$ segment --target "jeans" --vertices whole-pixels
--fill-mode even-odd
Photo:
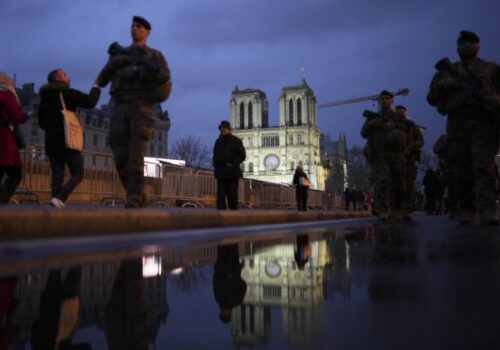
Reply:
[[[68,150],[62,154],[54,155],[49,155],[49,159],[52,173],[52,196],[66,202],[68,197],[83,179],[84,171],[84,163],[82,154],[78,152]],[[71,176],[69,180],[63,185],[65,164],[68,166]]]

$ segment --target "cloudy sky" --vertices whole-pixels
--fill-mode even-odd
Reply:
[[[266,93],[269,101],[271,125],[278,124],[278,101],[282,87],[300,84],[301,67],[305,67],[305,77],[320,103],[374,94],[383,89],[410,88],[410,96],[395,101],[407,106],[413,119],[418,123],[429,127],[425,134],[428,148],[444,130],[445,120],[426,104],[425,95],[434,71],[433,64],[444,55],[456,60],[455,43],[459,30],[466,29],[474,31],[481,37],[481,57],[500,63],[500,19],[500,1],[496,0],[286,0],[142,0],[2,0],[0,15],[2,49],[0,55],[0,69],[11,74],[16,73],[18,85],[32,80],[38,88],[44,81],[49,70],[59,67],[66,69],[74,87],[88,91],[107,58],[107,48],[111,42],[130,43],[129,29],[132,15],[142,15],[152,23],[153,29],[149,42],[150,46],[161,50],[167,58],[172,71],[174,89],[170,99],[162,105],[169,111],[172,124],[170,135],[171,140],[188,135],[200,137],[210,146],[217,135],[216,127],[221,119],[229,119],[229,100],[232,88],[258,88]],[[341,132],[346,134],[349,146],[364,144],[358,133],[363,121],[361,111],[375,107],[369,102],[318,110],[321,132],[337,136]],[[106,103],[110,96],[104,93],[99,104]]]

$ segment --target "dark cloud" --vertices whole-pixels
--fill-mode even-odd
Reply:
[[[214,2],[203,0],[186,0],[181,2],[116,0],[53,0],[49,1],[25,0],[3,0],[0,11],[2,52],[0,56],[0,70],[17,74],[19,83],[34,81],[39,85],[44,82],[47,72],[55,67],[67,69],[74,86],[84,90],[89,89],[107,57],[106,50],[112,41],[128,44],[130,20],[136,14],[146,17],[153,24],[150,45],[163,51],[171,64],[174,83],[172,97],[163,106],[169,110],[172,121],[171,138],[187,135],[201,136],[210,146],[217,133],[215,126],[222,119],[228,119],[230,94],[235,85],[263,89],[269,98],[271,124],[276,124],[278,119],[278,101],[282,87],[300,83],[300,67],[304,65],[306,79],[315,92],[319,103],[373,94],[383,89],[411,88],[411,94],[400,101],[409,107],[410,112],[419,123],[427,125],[427,146],[431,146],[435,139],[444,129],[444,120],[424,101],[435,61],[444,55],[455,59],[455,40],[459,31],[466,28],[477,32],[482,38],[482,57],[499,62],[500,54],[497,38],[500,28],[496,15],[500,9],[500,4],[495,0],[387,1],[355,0],[346,1],[328,0],[290,1],[266,0],[243,1],[225,0]],[[322,131],[335,136],[344,131],[350,144],[363,144],[358,132],[362,123],[361,110],[373,107],[367,103],[319,110],[319,125]],[[101,103],[107,102],[107,96],[102,96]]]

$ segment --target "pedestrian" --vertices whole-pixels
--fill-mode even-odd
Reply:
[[[66,72],[62,69],[55,69],[49,73],[47,78],[48,83],[40,88],[40,96],[41,98],[38,113],[39,125],[45,132],[45,152],[49,159],[51,170],[51,197],[50,204],[56,208],[63,208],[69,196],[82,180],[84,175],[84,159],[81,151],[67,148],[65,138],[63,114],[61,113],[63,100],[67,110],[76,112],[77,108],[92,108],[96,106],[100,96],[100,88],[97,86],[93,86],[88,95],[70,87],[70,80]],[[70,172],[70,178],[67,182],[63,184],[65,166],[67,166]]]
[[[427,169],[423,179],[424,191],[426,198],[426,203],[427,211],[428,215],[434,215],[438,214],[438,209],[437,205],[439,205],[440,201],[441,185],[439,177],[433,169]]]
[[[296,193],[297,210],[301,211],[307,211],[307,207],[308,191],[310,184],[310,182],[305,172],[304,171],[302,162],[299,162],[296,168],[293,178],[293,185],[295,185]]]
[[[461,31],[457,40],[457,52],[461,60],[452,64],[447,57],[436,64],[438,71],[433,78],[427,98],[428,102],[437,108],[440,113],[447,115],[446,135],[449,161],[455,172],[456,180],[458,205],[460,212],[460,222],[465,225],[473,224],[477,211],[482,225],[498,225],[495,192],[495,156],[498,150],[500,107],[500,66],[495,63],[485,61],[478,57],[480,46],[480,39],[475,33],[468,31]]]
[[[166,61],[162,53],[147,46],[147,40],[151,31],[151,25],[145,18],[134,16],[132,22],[131,30],[132,44],[128,47],[122,47],[117,43],[113,43],[108,50],[109,59],[96,80],[97,85],[103,87],[111,82],[110,93],[112,97],[112,116],[109,133],[109,143],[115,159],[115,165],[121,182],[126,191],[126,208],[139,208],[146,205],[146,197],[144,193],[144,158],[148,143],[152,136],[154,121],[154,104],[165,101],[168,97],[171,89],[170,72]]]
[[[371,180],[374,190],[374,208],[382,222],[390,218],[409,220],[409,213],[404,206],[405,200],[405,176],[406,172],[405,153],[407,130],[406,123],[400,121],[392,107],[394,95],[390,91],[383,90],[379,96],[379,103],[380,111],[373,117],[366,120],[361,131],[361,136],[368,140],[364,152],[371,169]]]
[[[345,187],[347,188],[344,191],[345,209],[347,211],[349,211],[351,207],[351,202],[353,202],[353,197],[351,189],[349,187]]]
[[[239,179],[242,178],[242,172],[240,166],[242,162],[246,159],[246,152],[241,140],[232,134],[231,129],[231,124],[227,121],[223,120],[218,127],[220,134],[214,145],[213,156],[214,174],[217,181],[217,209],[222,210],[229,208],[231,210],[238,210],[238,189]]]
[[[407,132],[405,152],[405,163],[406,167],[405,186],[406,192],[404,205],[409,214],[414,211],[416,207],[416,195],[417,191],[416,186],[416,182],[418,171],[418,163],[421,157],[421,151],[424,144],[424,137],[421,128],[412,122],[408,114],[406,106],[398,105],[395,110],[401,120],[407,121]]]
[[[447,193],[447,210],[450,214],[449,218],[453,219],[459,216],[457,205],[456,188],[456,181],[455,170],[452,166],[449,160],[448,153],[448,143],[447,139],[446,134],[442,134],[438,139],[434,145],[433,150],[434,154],[438,157],[438,167],[439,171],[443,174],[443,183]]]
[[[19,99],[15,90],[15,85],[12,79],[6,73],[0,72],[0,204],[4,204],[8,203],[22,179],[22,165],[19,150],[20,145],[16,142],[16,138],[14,132],[16,127],[20,124],[25,123],[28,119],[28,115],[22,112]]]

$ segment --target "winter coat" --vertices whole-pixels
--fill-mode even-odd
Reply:
[[[214,174],[216,179],[224,181],[238,179],[242,177],[242,172],[239,165],[246,159],[246,152],[241,140],[237,137],[231,134],[224,136],[222,135],[216,140],[213,151],[213,156]]]
[[[9,91],[0,91],[0,166],[21,166],[21,159],[16,141],[13,133],[12,128],[20,124],[25,123],[28,119],[27,114],[23,113],[15,95]]]
[[[96,88],[92,88],[89,94],[86,94],[61,83],[50,83],[41,87],[40,92],[41,100],[38,113],[39,123],[40,127],[45,131],[45,146],[47,155],[59,155],[65,152],[66,148],[64,132],[63,116],[61,112],[62,108],[59,93],[62,93],[67,110],[75,112],[79,108],[94,108],[99,100],[100,94],[100,89]]]

